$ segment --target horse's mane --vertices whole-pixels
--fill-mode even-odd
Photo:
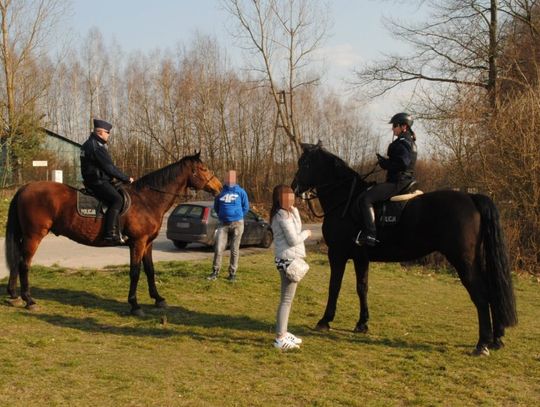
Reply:
[[[133,183],[135,190],[139,191],[145,187],[159,188],[163,188],[172,182],[174,182],[183,171],[188,163],[196,161],[200,161],[198,154],[194,154],[196,155],[184,157],[178,161],[167,166],[149,173],[140,178]]]
[[[351,175],[359,176],[359,173],[348,165],[343,159],[327,150],[323,147],[316,147],[315,145],[315,148],[325,155],[330,157],[333,161],[333,164],[337,167],[345,169],[346,171],[351,173]]]

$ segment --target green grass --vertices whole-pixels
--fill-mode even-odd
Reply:
[[[453,275],[429,273],[421,269],[403,269],[398,265],[373,264],[370,276],[370,334],[351,333],[359,315],[352,266],[348,266],[331,332],[322,334],[311,330],[323,313],[326,301],[329,270],[325,256],[316,254],[309,257],[312,268],[298,289],[288,328],[306,341],[299,352],[282,353],[271,347],[279,289],[279,278],[269,254],[241,257],[238,282],[232,285],[223,278],[211,284],[204,279],[210,269],[210,262],[171,262],[158,264],[158,287],[171,306],[166,311],[152,308],[143,277],[139,285],[139,300],[148,316],[142,319],[130,318],[126,301],[129,278],[127,268],[111,268],[100,271],[34,267],[31,274],[33,293],[40,306],[40,311],[32,313],[20,308],[0,306],[0,406],[104,406],[113,405],[146,406],[277,406],[379,406],[398,405],[491,406],[538,405],[540,401],[540,322],[538,316],[540,290],[536,282],[521,278],[515,283],[521,324],[507,331],[505,348],[483,359],[468,356],[477,340],[476,312],[462,285]]]
[[[11,198],[0,198],[0,225],[3,225],[0,229],[0,236],[3,237],[5,236],[5,227],[7,220],[7,216],[9,208],[9,205],[11,201]]]

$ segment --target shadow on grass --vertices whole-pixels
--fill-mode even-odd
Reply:
[[[47,314],[39,313],[28,313],[24,315],[30,319],[36,319],[58,327],[75,329],[83,332],[107,334],[137,337],[146,337],[154,339],[180,337],[185,337],[200,342],[217,342],[229,345],[241,345],[260,346],[268,343],[268,337],[260,335],[256,337],[233,331],[208,332],[202,333],[195,330],[189,329],[168,328],[164,326],[147,327],[139,325],[146,322],[142,319],[133,319],[129,322],[118,325],[103,323],[92,317],[80,318],[54,314]]]
[[[55,314],[47,314],[40,312],[29,312],[23,315],[29,318],[34,318],[48,323],[52,325],[88,332],[98,332],[108,334],[135,336],[168,337],[177,335],[177,332],[171,329],[157,327],[153,328],[137,326],[129,326],[129,323],[117,325],[113,325],[99,322],[96,318],[92,317],[78,318]]]
[[[181,306],[169,306],[166,310],[151,306],[142,306],[147,316],[139,319],[143,321],[147,318],[157,318],[167,315],[167,323],[174,324],[207,328],[212,328],[216,327],[236,330],[257,331],[268,332],[269,327],[267,323],[244,316],[220,314],[213,314],[191,310]],[[76,290],[53,288],[46,288],[32,287],[32,293],[38,298],[45,298],[62,304],[111,312],[123,317],[136,318],[129,315],[129,304],[112,299],[102,297],[92,293]],[[89,329],[92,325],[79,325],[73,322],[83,320],[75,318],[65,320],[68,327]],[[97,323],[94,330],[102,332],[103,328]],[[47,315],[39,312],[33,315],[37,318]],[[47,321],[59,325],[60,319]],[[134,332],[125,332],[130,335],[136,334],[137,328],[133,328]],[[163,333],[162,328],[155,331]]]
[[[171,306],[165,310],[150,306],[142,306],[147,316],[142,318],[131,317],[128,312],[129,304],[80,290],[34,287],[33,292],[36,296],[65,305],[110,312],[125,318],[126,323],[113,324],[100,322],[98,317],[74,317],[56,314],[48,314],[42,311],[34,313],[24,311],[27,318],[34,318],[58,326],[89,332],[109,333],[118,335],[148,337],[187,337],[201,341],[211,341],[241,344],[259,344],[267,342],[266,334],[272,333],[274,328],[271,324],[242,315],[213,314],[191,310],[181,306]],[[334,328],[329,332],[319,332],[306,325],[296,326],[295,332],[302,337],[325,338],[362,345],[375,346],[384,348],[409,349],[414,351],[437,352],[443,353],[448,351],[448,345],[439,343],[415,343],[401,339],[379,337],[368,334],[354,333],[350,330]],[[261,332],[265,334],[264,338],[247,337],[243,334],[235,331]],[[209,331],[202,333],[190,328],[220,328],[225,330],[218,333]],[[166,314],[167,325],[160,325],[158,321]],[[155,321],[156,326],[147,326]]]
[[[347,341],[354,344],[399,349],[408,349],[412,351],[417,351],[447,353],[449,344],[437,342],[413,342],[394,338],[375,336],[369,333],[360,333],[349,330],[334,327],[329,331],[317,331],[314,327],[302,326],[295,330],[302,336],[309,336],[323,338],[329,338],[342,341]],[[465,345],[458,345],[455,347],[468,347]]]

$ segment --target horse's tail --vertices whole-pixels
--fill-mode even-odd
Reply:
[[[470,194],[481,215],[481,246],[482,255],[479,263],[487,276],[489,288],[489,298],[492,314],[496,315],[500,324],[505,327],[513,326],[517,324],[517,314],[511,274],[509,264],[506,247],[499,220],[499,213],[494,203],[489,197],[479,194]]]
[[[20,188],[10,202],[6,227],[5,248],[6,261],[12,278],[17,276],[19,272],[19,267],[21,259],[22,232],[18,212],[18,199],[22,188]]]

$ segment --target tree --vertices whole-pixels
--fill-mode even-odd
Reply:
[[[300,145],[302,138],[298,125],[296,94],[299,89],[317,84],[319,76],[309,69],[315,53],[325,36],[327,27],[325,10],[321,3],[308,0],[223,0],[224,8],[232,15],[237,24],[236,36],[247,50],[260,58],[250,68],[270,90],[277,113],[277,120],[287,136],[295,155],[299,157],[301,150]]]
[[[373,85],[372,95],[377,96],[385,93],[397,86],[409,82],[421,81],[456,86],[476,87],[485,89],[492,99],[496,100],[498,69],[497,61],[501,31],[498,15],[498,0],[452,0],[441,2],[430,0],[428,3],[432,10],[427,22],[414,25],[408,25],[395,21],[389,21],[388,28],[396,38],[412,46],[412,53],[408,55],[389,55],[386,59],[356,72],[358,85]]]
[[[432,139],[437,141],[434,148],[446,186],[475,189],[492,196],[502,210],[504,224],[514,256],[514,265],[522,269],[534,269],[538,263],[539,191],[538,146],[540,54],[540,0],[449,0],[444,2],[428,1],[433,11],[427,23],[408,25],[393,22],[391,28],[394,34],[412,46],[412,52],[405,56],[393,55],[374,65],[357,72],[358,84],[368,86],[375,97],[405,83],[414,82],[420,85],[415,110],[428,120],[425,125]]]
[[[38,98],[43,92],[48,81],[35,81],[36,61],[45,57],[47,42],[63,15],[66,8],[65,0],[42,0],[38,1],[24,0],[0,0],[0,28],[1,32],[0,53],[0,63],[2,67],[3,89],[6,103],[2,105],[1,118],[3,122],[1,138],[4,163],[3,185],[7,175],[12,168],[12,160],[16,163],[20,160],[14,155],[13,142],[15,137],[24,137],[24,133],[21,128],[36,120],[28,118],[28,112],[35,113],[32,108]],[[35,78],[29,84],[28,78]],[[33,70],[34,74],[28,75]],[[17,141],[17,144],[25,144]]]

